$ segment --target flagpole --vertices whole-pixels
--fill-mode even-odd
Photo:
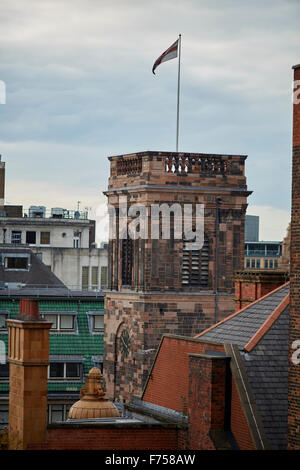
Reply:
[[[176,135],[176,152],[178,152],[178,148],[179,132],[179,114],[180,94],[180,76],[181,56],[181,34],[179,34],[179,45],[178,50],[179,48],[178,61],[178,77],[177,96],[177,116]]]

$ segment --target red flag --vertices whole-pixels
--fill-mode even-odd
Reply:
[[[163,53],[155,62],[152,69],[153,74],[155,74],[155,70],[161,63],[172,59],[177,57],[178,53],[178,47],[179,39],[178,39],[164,52]]]

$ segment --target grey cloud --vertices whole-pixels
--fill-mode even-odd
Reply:
[[[7,83],[7,105],[0,107],[0,152],[12,169],[11,178],[22,178],[25,166],[32,181],[53,178],[53,186],[63,184],[65,175],[68,194],[78,188],[89,193],[91,185],[104,189],[109,174],[105,155],[148,149],[174,150],[175,135],[176,87],[177,62],[172,61],[160,67],[155,78],[151,73],[152,64],[159,54],[173,42],[180,31],[183,35],[180,147],[186,151],[194,151],[248,154],[247,169],[249,187],[255,191],[251,199],[252,204],[270,205],[284,209],[289,208],[290,190],[291,64],[300,62],[298,47],[299,3],[290,0],[242,1],[229,0],[161,1],[144,2],[138,1],[68,0],[26,2],[2,0],[0,8],[1,20],[0,37],[2,65],[0,78]]]

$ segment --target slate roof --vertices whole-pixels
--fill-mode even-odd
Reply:
[[[279,317],[250,353],[242,354],[249,382],[254,395],[256,404],[263,423],[265,432],[271,449],[287,449],[287,444],[286,440],[287,430],[288,402],[288,368],[289,346],[288,340],[289,336],[289,307],[288,305]]]
[[[240,351],[246,371],[247,376],[264,429],[271,449],[286,449],[287,420],[288,412],[288,372],[289,338],[289,302],[273,323],[269,321],[274,317],[274,311],[289,293],[289,285],[285,285],[278,289],[260,301],[251,304],[245,309],[214,326],[198,336],[202,341],[211,341],[219,343],[229,343],[236,344]],[[257,331],[266,323],[267,327],[264,333],[260,335]],[[246,346],[252,339],[252,347]],[[257,338],[257,342],[253,342],[253,338]]]
[[[243,310],[238,314],[233,316],[225,321],[217,324],[206,332],[206,333],[198,335],[202,339],[223,343],[234,343],[242,350],[275,309],[289,292],[289,285],[286,285],[261,301],[249,305],[249,307]]]
[[[28,248],[15,247],[1,247],[0,250],[1,261],[0,266],[0,280],[3,283],[17,283],[39,287],[56,287],[65,288],[65,286],[60,279],[56,277],[46,265]],[[2,262],[2,257],[7,254],[14,254],[21,255],[23,254],[29,256],[29,260],[30,265],[28,270],[16,269],[5,269]]]

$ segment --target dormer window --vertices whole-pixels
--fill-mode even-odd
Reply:
[[[104,332],[104,312],[102,311],[89,311],[87,313],[89,325],[89,329],[91,334],[103,334]]]
[[[44,311],[46,312],[41,312],[41,316],[47,321],[52,322],[51,332],[73,333],[77,331],[77,317],[76,312],[71,311],[61,312],[48,312]]]
[[[28,270],[29,268],[29,257],[27,256],[18,255],[10,254],[5,254],[4,257],[4,262],[3,262],[5,271],[6,270]]]

